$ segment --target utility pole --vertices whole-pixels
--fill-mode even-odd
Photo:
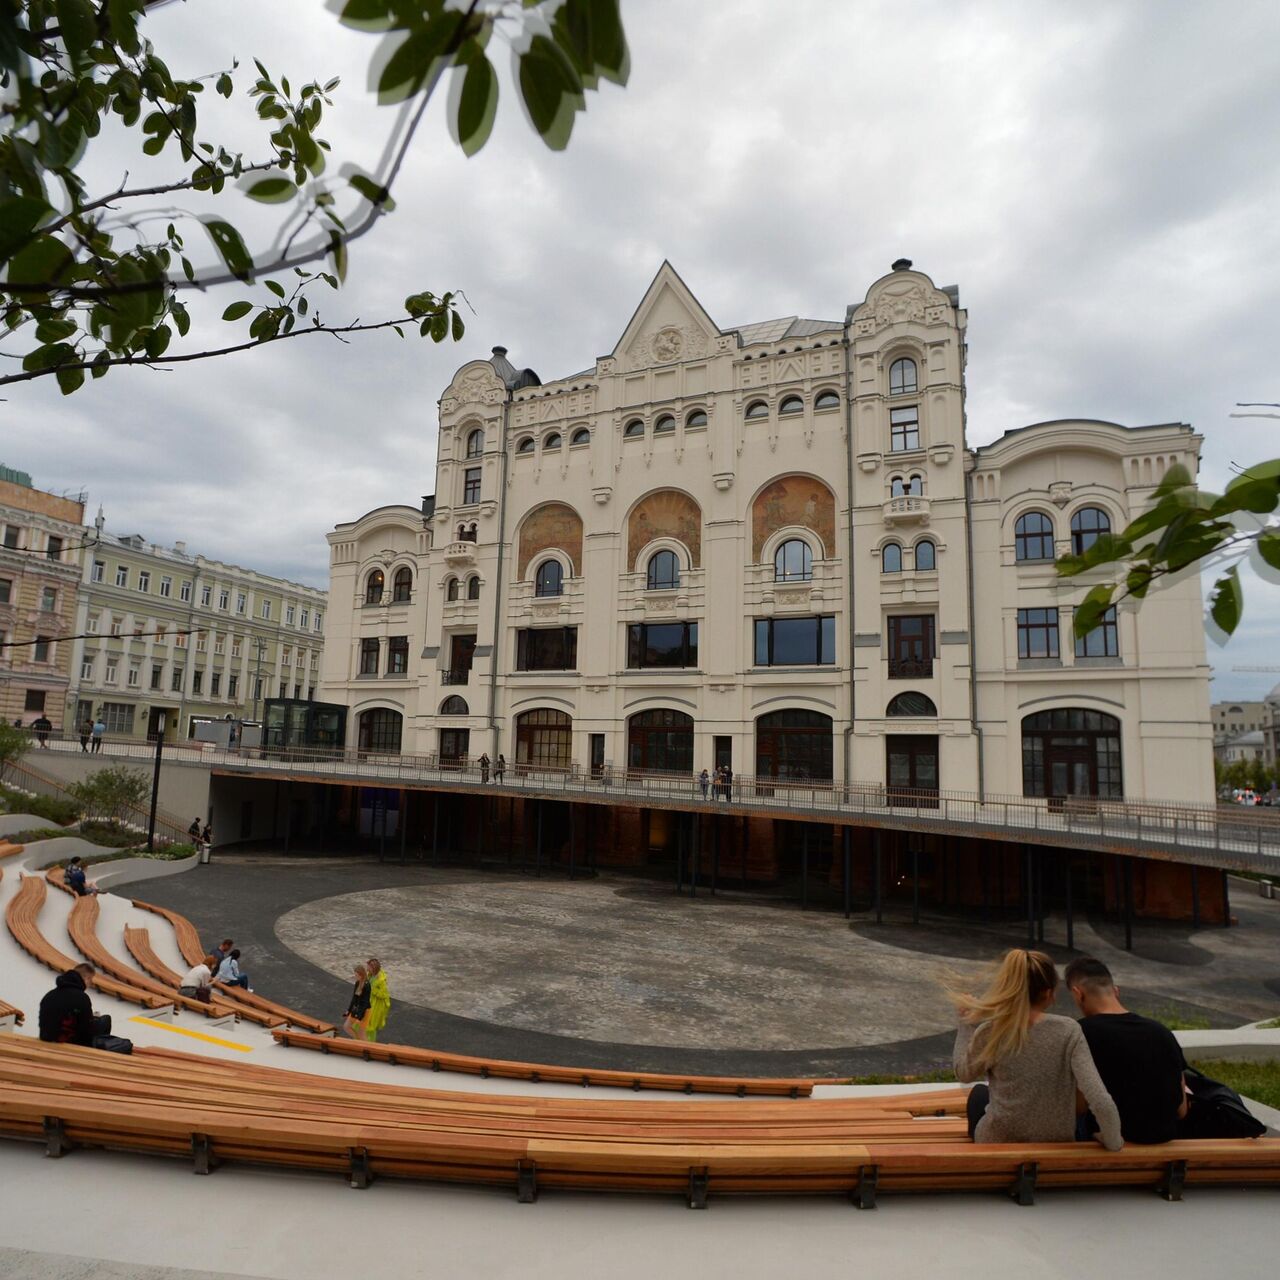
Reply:
[[[163,726],[157,733],[153,777],[147,839],[147,848],[149,852],[153,850],[158,801],[158,793],[160,782],[163,744],[165,735]]]

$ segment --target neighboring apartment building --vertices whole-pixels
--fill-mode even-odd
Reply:
[[[320,697],[350,706],[349,743],[458,758],[503,752],[510,763],[600,770],[605,764],[689,773],[722,764],[758,777],[838,779],[995,795],[1099,795],[1213,801],[1208,682],[1198,584],[1194,578],[1151,593],[1139,609],[1121,605],[1087,640],[1073,640],[1072,611],[1092,582],[1058,577],[1053,559],[1142,512],[1169,466],[1197,467],[1201,438],[1184,424],[1127,427],[1078,419],[1024,426],[979,449],[965,443],[966,316],[957,298],[902,260],[839,319],[783,319],[720,329],[668,263],[663,265],[613,350],[580,373],[546,384],[509,363],[504,348],[461,367],[440,401],[435,493],[422,507],[385,506],[331,532],[330,626]]]
[[[76,721],[101,715],[110,735],[149,739],[163,728],[168,738],[190,737],[198,719],[260,719],[265,698],[313,698],[318,684],[327,598],[322,591],[189,553],[183,541],[168,549],[149,543],[140,535],[120,537],[104,532],[98,545],[86,554],[75,631],[86,636],[74,643],[72,693]]]
[[[0,713],[7,722],[29,725],[43,715],[60,731],[70,713],[68,706],[69,674],[72,668],[72,643],[64,638],[73,633],[82,549],[88,532],[83,527],[83,496],[73,499],[35,489],[27,474],[0,467]]]
[[[1275,765],[1278,755],[1280,728],[1280,684],[1261,701],[1213,703],[1211,710],[1216,758],[1223,763],[1259,759],[1269,766]],[[1260,737],[1261,753],[1257,750]]]

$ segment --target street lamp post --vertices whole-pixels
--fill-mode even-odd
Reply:
[[[259,637],[256,641],[256,660],[254,694],[254,720],[260,720],[259,709],[259,702],[261,697],[262,687],[261,677],[262,661],[267,648],[266,643]]]

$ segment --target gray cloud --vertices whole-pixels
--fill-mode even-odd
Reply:
[[[434,105],[397,191],[398,210],[352,250],[352,285],[323,304],[332,317],[387,315],[411,288],[464,288],[476,313],[458,347],[379,335],[344,346],[321,337],[170,373],[120,372],[64,401],[52,387],[14,388],[5,407],[4,461],[30,470],[45,488],[87,486],[113,526],[324,586],[327,528],[384,502],[415,502],[433,487],[436,401],[456,366],[500,342],[548,379],[582,369],[612,346],[661,259],[669,257],[722,325],[792,313],[835,317],[902,253],[941,283],[958,283],[970,313],[969,422],[973,444],[1028,422],[1078,414],[1129,423],[1187,420],[1206,436],[1204,483],[1224,485],[1231,464],[1277,453],[1275,424],[1230,419],[1236,400],[1280,399],[1269,312],[1280,272],[1279,181],[1264,141],[1280,134],[1280,11],[1264,1],[1219,8],[1191,3],[974,4],[688,3],[636,0],[624,5],[634,54],[632,84],[595,94],[566,154],[549,154],[529,131],[507,88],[492,142],[470,162],[447,139],[441,102]],[[328,129],[335,156],[370,161],[392,119],[363,90],[375,38],[343,31],[316,0],[225,0],[161,10],[152,32],[179,73],[192,74],[255,55],[294,78],[344,76]],[[1280,598],[1252,580],[1246,623],[1227,651],[1214,651],[1216,697],[1270,687],[1272,676],[1231,675],[1230,665],[1268,662]],[[222,343],[233,329],[217,319],[234,290],[193,302],[200,339]],[[102,184],[116,180],[127,155],[106,139],[92,157]],[[246,147],[253,131],[227,115],[227,129]],[[242,221],[268,227],[246,203]]]

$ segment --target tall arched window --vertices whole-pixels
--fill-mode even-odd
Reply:
[[[836,391],[826,390],[819,393],[816,398],[814,404],[815,410],[826,410],[838,408],[840,403],[840,398]]]
[[[779,546],[775,554],[775,582],[808,581],[812,580],[812,550],[803,539],[788,539]]]
[[[884,545],[881,552],[881,561],[882,573],[889,574],[901,573],[903,565],[902,546],[895,542],[889,542]]]
[[[457,715],[464,716],[469,714],[468,705],[464,698],[456,694],[448,697],[441,703],[439,714],[444,715]]]
[[[658,551],[649,559],[647,567],[647,590],[673,589],[679,586],[680,578],[679,560],[673,551],[664,549]]]
[[[558,560],[549,559],[544,561],[538,566],[535,577],[535,595],[545,597],[557,597],[563,594],[563,569]]]
[[[466,455],[468,459],[480,457],[483,453],[484,437],[483,430],[475,429],[468,434],[466,444]]]
[[[936,571],[936,551],[935,544],[929,539],[922,539],[915,544],[914,551],[914,566],[917,571]]]
[[[590,443],[591,434],[588,428],[578,428],[572,434],[570,442],[571,446],[585,445]]]
[[[886,707],[886,717],[906,717],[917,716],[936,717],[937,712],[936,706],[928,696],[916,691],[908,691],[895,696]]]
[[[655,422],[653,430],[655,435],[671,433],[675,431],[676,424],[675,419],[671,414],[664,414],[658,418]]]
[[[413,578],[412,570],[403,565],[394,575],[393,584],[393,602],[407,602],[411,599]]]
[[[451,602],[459,600],[459,585],[457,577],[449,577],[446,581],[446,600]]]
[[[1033,511],[1025,513],[1017,519],[1015,526],[1015,560],[1020,561],[1054,560],[1054,532],[1052,523],[1048,516],[1040,512]]]
[[[891,395],[913,394],[918,391],[917,365],[913,359],[907,357],[903,357],[896,360],[891,364],[889,385]]]
[[[803,399],[797,395],[789,395],[782,400],[779,407],[779,415],[787,415],[799,413],[803,411],[804,405]]]
[[[751,403],[747,408],[745,412],[745,419],[749,421],[766,419],[769,415],[768,403],[762,400],[758,400]]]
[[[376,569],[369,573],[366,581],[365,604],[381,604],[384,588],[385,578],[382,570]]]
[[[467,600],[479,600],[480,596],[480,580],[478,575],[473,575],[467,579]]]
[[[642,420],[638,419],[633,419],[626,424],[623,434],[625,438],[637,438],[644,436],[644,424]]]
[[[1072,552],[1078,555],[1082,554],[1097,541],[1101,535],[1111,533],[1111,523],[1108,514],[1099,508],[1090,506],[1082,508],[1074,513],[1070,521]]]
[[[891,497],[922,496],[922,477],[918,474],[914,474],[909,477],[896,476],[891,479]]]

